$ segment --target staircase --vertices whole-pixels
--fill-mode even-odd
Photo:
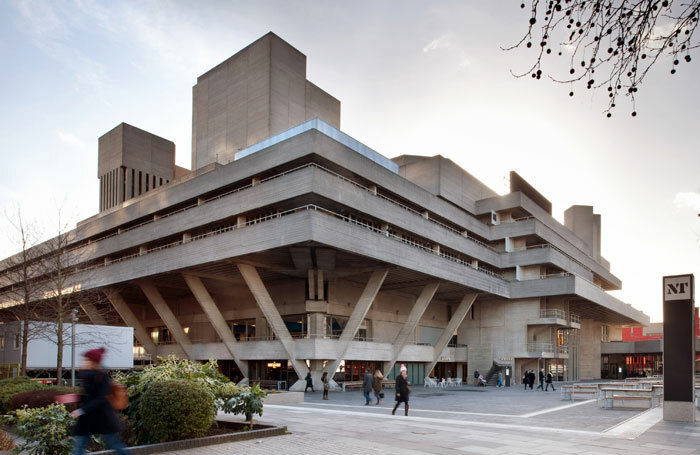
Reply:
[[[484,377],[486,381],[488,386],[497,386],[498,380],[498,373],[503,372],[507,366],[493,362],[492,366],[488,372]],[[505,383],[505,376],[504,381]]]

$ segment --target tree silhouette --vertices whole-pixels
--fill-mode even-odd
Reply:
[[[700,40],[694,36],[700,13],[700,0],[639,0],[635,1],[623,0],[530,0],[529,7],[531,11],[527,31],[520,41],[504,50],[511,50],[524,47],[537,49],[537,55],[533,64],[528,70],[520,73],[511,71],[516,78],[530,76],[537,81],[545,74],[553,81],[570,85],[569,96],[574,96],[574,87],[586,85],[586,89],[605,89],[608,95],[608,104],[604,112],[610,118],[620,95],[628,96],[632,105],[631,116],[636,116],[635,97],[650,68],[658,62],[668,60],[671,75],[676,73],[681,62],[691,62],[691,51],[700,46]],[[543,72],[543,67],[557,67],[547,58],[551,55],[570,60],[561,76]],[[526,3],[521,3],[520,8],[526,8]]]

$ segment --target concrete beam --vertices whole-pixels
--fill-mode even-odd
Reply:
[[[234,336],[217,305],[209,293],[199,277],[183,274],[183,277],[195,298],[202,308],[209,321],[212,325],[236,363],[245,379],[248,377],[248,363],[240,359],[237,348],[237,342]]]
[[[138,342],[143,346],[147,353],[151,354],[153,356],[157,356],[157,347],[150,337],[148,333],[131,310],[128,305],[117,291],[113,290],[106,290],[105,295],[117,312],[127,325],[134,328],[134,335]]]
[[[258,273],[255,267],[247,264],[239,263],[237,266],[263,314],[277,337],[281,342],[287,353],[294,369],[298,376],[299,380],[303,380],[308,370],[308,368],[305,363],[296,359],[294,355],[294,342],[288,330]]]
[[[96,308],[91,302],[83,300],[79,300],[79,304],[81,308],[86,314],[90,320],[92,324],[101,325],[108,325],[106,320],[104,317]]]
[[[373,272],[357,302],[339,339],[338,345],[339,349],[335,359],[329,361],[324,369],[332,378],[342,359],[343,360],[357,331],[365,318],[389,271],[388,267],[374,272]]]
[[[185,332],[182,326],[156,287],[150,282],[140,282],[139,286],[155,310],[174,338],[176,342],[189,360],[194,360],[193,353],[192,344],[188,336]]]
[[[443,331],[434,348],[433,361],[426,364],[426,376],[429,375],[430,371],[434,368],[440,357],[443,351],[447,346],[455,331],[460,325],[466,316],[478,295],[477,292],[473,294],[468,294],[464,296],[457,309],[453,314],[445,329]]]
[[[417,326],[421,318],[435,294],[439,286],[439,282],[428,284],[424,287],[412,308],[407,318],[406,322],[401,328],[392,344],[393,348],[392,361],[385,366],[384,372],[384,376],[387,377],[399,357],[404,346],[406,345],[408,338]]]

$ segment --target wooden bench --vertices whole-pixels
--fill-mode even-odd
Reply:
[[[346,381],[342,383],[341,382],[342,389],[345,393],[346,389],[350,390],[358,388],[362,388],[363,384],[363,381]]]
[[[614,401],[649,401],[649,408],[653,408],[654,406],[655,397],[652,395],[613,395],[605,399],[605,408],[614,408]]]
[[[614,401],[642,401],[646,400],[649,401],[649,409],[660,404],[662,396],[662,389],[647,388],[643,389],[638,388],[618,387],[602,387],[600,390],[600,395],[599,402],[601,403],[601,407],[610,408],[614,407]]]
[[[598,384],[572,384],[568,385],[561,385],[561,393],[562,399],[568,399],[572,401],[576,400],[577,396],[580,397],[581,395],[586,396],[592,395],[593,397],[597,396],[598,390]]]

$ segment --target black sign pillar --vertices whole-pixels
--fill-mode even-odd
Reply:
[[[664,399],[663,420],[686,422],[695,422],[695,335],[694,310],[694,275],[690,275],[664,276],[663,281],[663,346]]]

